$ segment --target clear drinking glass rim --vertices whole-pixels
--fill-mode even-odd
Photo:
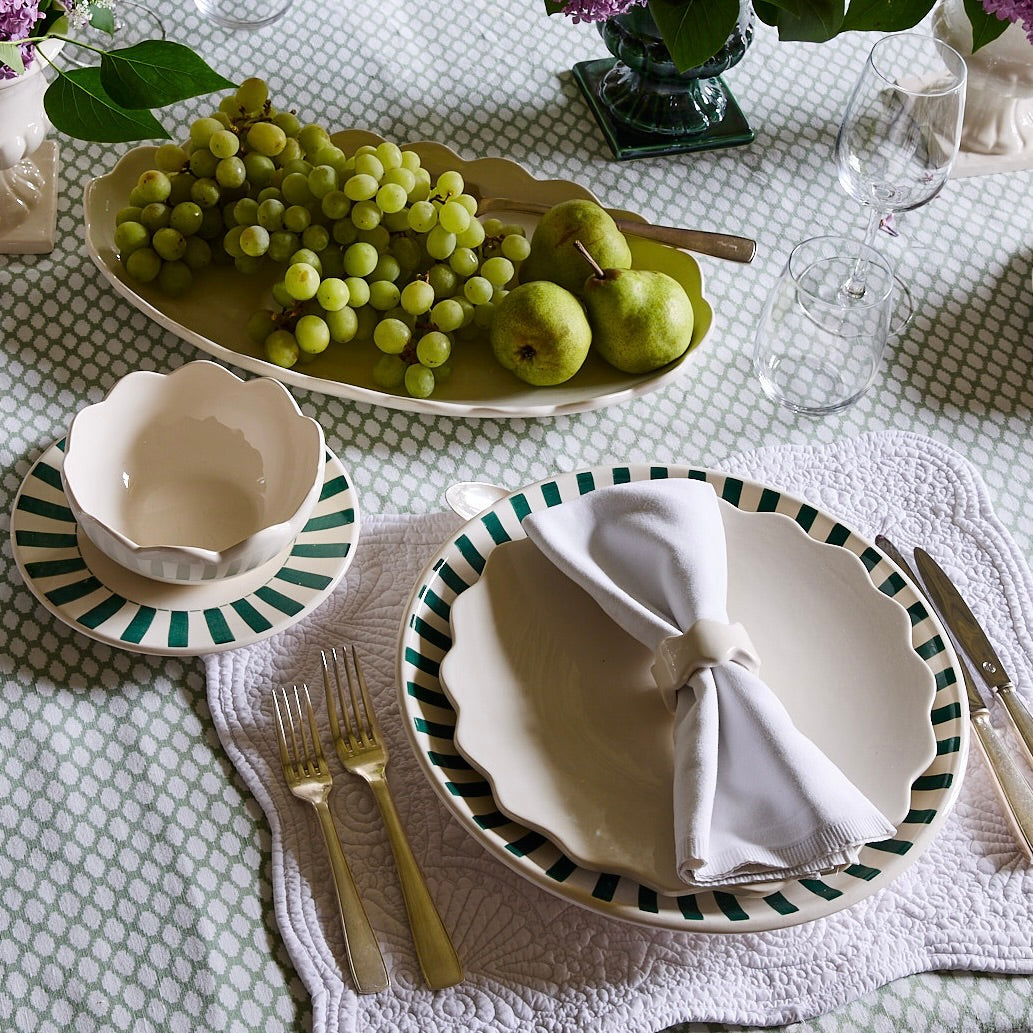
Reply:
[[[866,291],[867,303],[863,295],[856,299],[857,303],[879,305],[889,298],[895,288],[895,273],[893,265],[883,253],[860,240],[837,234],[828,234],[811,237],[797,243],[791,250],[787,259],[785,269],[798,290],[818,300],[816,295],[801,284],[801,276],[816,260],[839,258],[844,260],[863,259],[880,267],[886,275],[885,289],[877,291],[870,288]],[[802,271],[797,267],[802,248],[833,242],[839,245],[837,252],[816,255]]]
[[[911,32],[900,32],[888,35],[877,41],[869,52],[868,61],[876,75],[894,89],[909,96],[945,96],[965,87],[967,80],[967,65],[960,52],[947,43],[935,36]],[[883,71],[876,60],[878,52],[889,42],[908,38],[925,43],[932,42],[942,54],[952,56],[953,61],[945,63],[946,69],[954,78],[954,82],[939,89],[926,88],[922,89],[906,87]]]

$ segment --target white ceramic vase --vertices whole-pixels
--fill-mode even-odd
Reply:
[[[972,31],[961,0],[940,0],[932,15],[932,33],[962,53],[969,71],[964,122],[957,174],[966,175],[1033,168],[1033,45],[1020,24],[1012,24],[993,42],[972,53]]]
[[[25,220],[42,202],[47,185],[45,175],[31,158],[45,139],[50,126],[44,110],[43,96],[48,84],[42,72],[42,62],[38,58],[21,76],[0,81],[0,234],[5,234]]]

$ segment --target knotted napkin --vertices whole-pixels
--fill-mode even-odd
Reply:
[[[673,479],[614,485],[529,516],[522,523],[529,537],[560,570],[591,594],[608,616],[657,655],[653,673],[673,712],[675,847],[679,876],[689,887],[704,888],[802,877],[855,862],[863,844],[891,836],[895,828],[820,749],[796,728],[780,700],[757,673],[757,661],[745,629],[728,623],[726,545],[718,498],[707,482]]]

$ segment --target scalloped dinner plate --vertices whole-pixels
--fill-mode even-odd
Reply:
[[[738,932],[773,929],[810,921],[849,906],[884,887],[928,847],[956,799],[964,769],[968,735],[964,695],[955,672],[956,660],[940,625],[887,557],[834,518],[777,490],[713,472],[680,466],[621,466],[565,474],[514,493],[466,524],[437,554],[414,589],[399,637],[399,697],[408,734],[428,778],[466,829],[505,864],[556,895],[612,917],[681,931]],[[521,525],[523,516],[609,484],[666,477],[706,478],[719,494],[728,537],[730,617],[744,622],[761,657],[763,675],[800,726],[898,826],[893,838],[863,847],[858,863],[814,879],[789,880],[774,887],[690,892],[678,888],[673,870],[670,721],[649,678],[650,656],[612,625],[588,596],[531,556]]]
[[[704,294],[702,271],[693,256],[684,251],[630,235],[634,266],[662,270],[677,279],[686,290],[694,309],[695,323],[689,347],[681,358],[657,371],[641,375],[623,374],[592,353],[580,371],[567,383],[547,388],[531,388],[497,364],[486,341],[475,339],[459,342],[452,376],[426,400],[380,391],[370,377],[376,354],[373,345],[334,347],[293,369],[283,369],[263,359],[260,347],[247,337],[245,325],[251,312],[268,304],[268,293],[279,272],[276,266],[250,278],[229,267],[210,267],[183,298],[169,298],[156,288],[131,281],[118,259],[114,241],[115,214],[124,207],[140,173],[153,166],[154,147],[137,147],[123,156],[111,172],[86,184],[84,199],[86,245],[90,256],[115,290],[152,320],[215,358],[296,387],[399,410],[465,417],[539,417],[581,412],[617,403],[657,390],[684,373],[697,346],[712,327],[713,311]],[[522,166],[503,158],[483,158],[467,161],[439,143],[421,141],[403,145],[416,151],[431,172],[455,168],[480,196],[500,196],[552,204],[571,198],[596,199],[588,190],[570,181],[534,179]],[[333,134],[332,140],[347,151],[382,139],[369,132],[352,129]],[[524,226],[530,234],[537,220],[534,216],[500,211],[493,214]],[[637,214],[620,212],[623,217],[643,221]]]

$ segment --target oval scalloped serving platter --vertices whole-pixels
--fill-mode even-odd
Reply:
[[[964,694],[955,673],[957,661],[940,626],[887,556],[834,518],[779,491],[714,472],[679,466],[623,466],[564,474],[512,494],[469,522],[437,554],[414,589],[401,629],[398,660],[400,703],[408,734],[425,773],[455,816],[498,859],[548,891],[607,916],[680,931],[749,932],[792,926],[836,912],[873,894],[909,866],[932,841],[956,799],[964,769],[968,734]],[[652,750],[658,767],[671,763],[659,708],[644,705],[633,713],[616,692],[592,691],[591,678],[613,677],[641,690],[650,659],[619,633],[599,642],[603,617],[589,623],[600,658],[578,653],[585,641],[564,645],[539,625],[560,602],[529,606],[535,587],[523,583],[527,558],[505,558],[523,545],[522,517],[609,484],[669,476],[709,480],[729,511],[729,608],[751,629],[769,679],[798,724],[899,822],[893,838],[863,847],[858,863],[820,878],[791,880],[765,890],[678,893],[669,879],[670,858],[643,855],[635,838],[660,841],[663,806],[644,807],[632,832],[606,827],[613,815],[599,813],[600,794],[626,793],[619,813],[634,812],[634,793],[663,793],[621,745],[606,749],[606,723]],[[836,594],[834,613],[879,614],[882,628],[895,627],[906,670],[891,676],[896,692],[913,691],[910,702],[895,702],[889,689],[873,683],[887,673],[882,657],[872,657],[871,631],[856,618],[826,641],[816,641],[808,614],[825,634],[830,624],[820,613],[827,593]],[[446,683],[453,646],[485,663],[476,685],[468,671]],[[500,634],[490,615],[452,617],[470,600],[492,608],[507,625]],[[534,630],[509,627],[515,619],[537,626],[538,660],[521,657]],[[486,593],[481,581],[498,560],[502,578]],[[536,681],[552,670],[550,686],[527,688],[527,663]],[[827,677],[839,663],[861,667],[844,679]],[[922,740],[895,754],[908,727]],[[491,728],[492,701],[498,692],[498,724]],[[573,757],[552,757],[567,741]],[[793,678],[800,661],[810,666],[805,677]],[[561,836],[581,841],[564,851]],[[557,720],[562,727],[543,730],[544,720]],[[494,641],[460,642],[464,634]],[[787,565],[796,563],[797,572],[788,584]],[[558,800],[541,800],[535,786]],[[590,674],[573,669],[584,660]],[[522,763],[528,786],[519,784]]]
[[[229,267],[210,267],[185,296],[172,299],[153,287],[130,280],[119,260],[114,242],[115,214],[124,207],[140,173],[153,166],[154,147],[137,147],[123,156],[111,172],[88,183],[84,194],[85,232],[88,252],[114,289],[153,321],[217,359],[302,389],[400,410],[463,417],[543,417],[580,412],[615,404],[660,389],[682,373],[713,323],[713,310],[704,296],[702,271],[692,254],[650,240],[629,236],[634,266],[662,270],[677,279],[688,293],[696,318],[690,345],[681,358],[653,373],[629,376],[611,367],[593,353],[570,382],[547,388],[531,388],[497,364],[486,341],[476,338],[459,343],[465,353],[457,355],[452,376],[427,400],[382,391],[372,382],[371,371],[377,355],[373,345],[333,348],[290,370],[279,367],[263,358],[261,348],[249,339],[244,325],[252,312],[269,304],[269,291],[278,274],[277,266],[248,277]],[[421,141],[403,145],[417,152],[432,173],[455,168],[479,197],[504,197],[551,204],[570,198],[596,199],[588,190],[570,181],[534,179],[522,166],[502,157],[465,160],[440,143]],[[383,139],[369,132],[352,129],[333,134],[332,141],[347,151]],[[503,211],[493,213],[532,232],[536,217]],[[643,221],[634,213],[620,212],[626,218]]]

